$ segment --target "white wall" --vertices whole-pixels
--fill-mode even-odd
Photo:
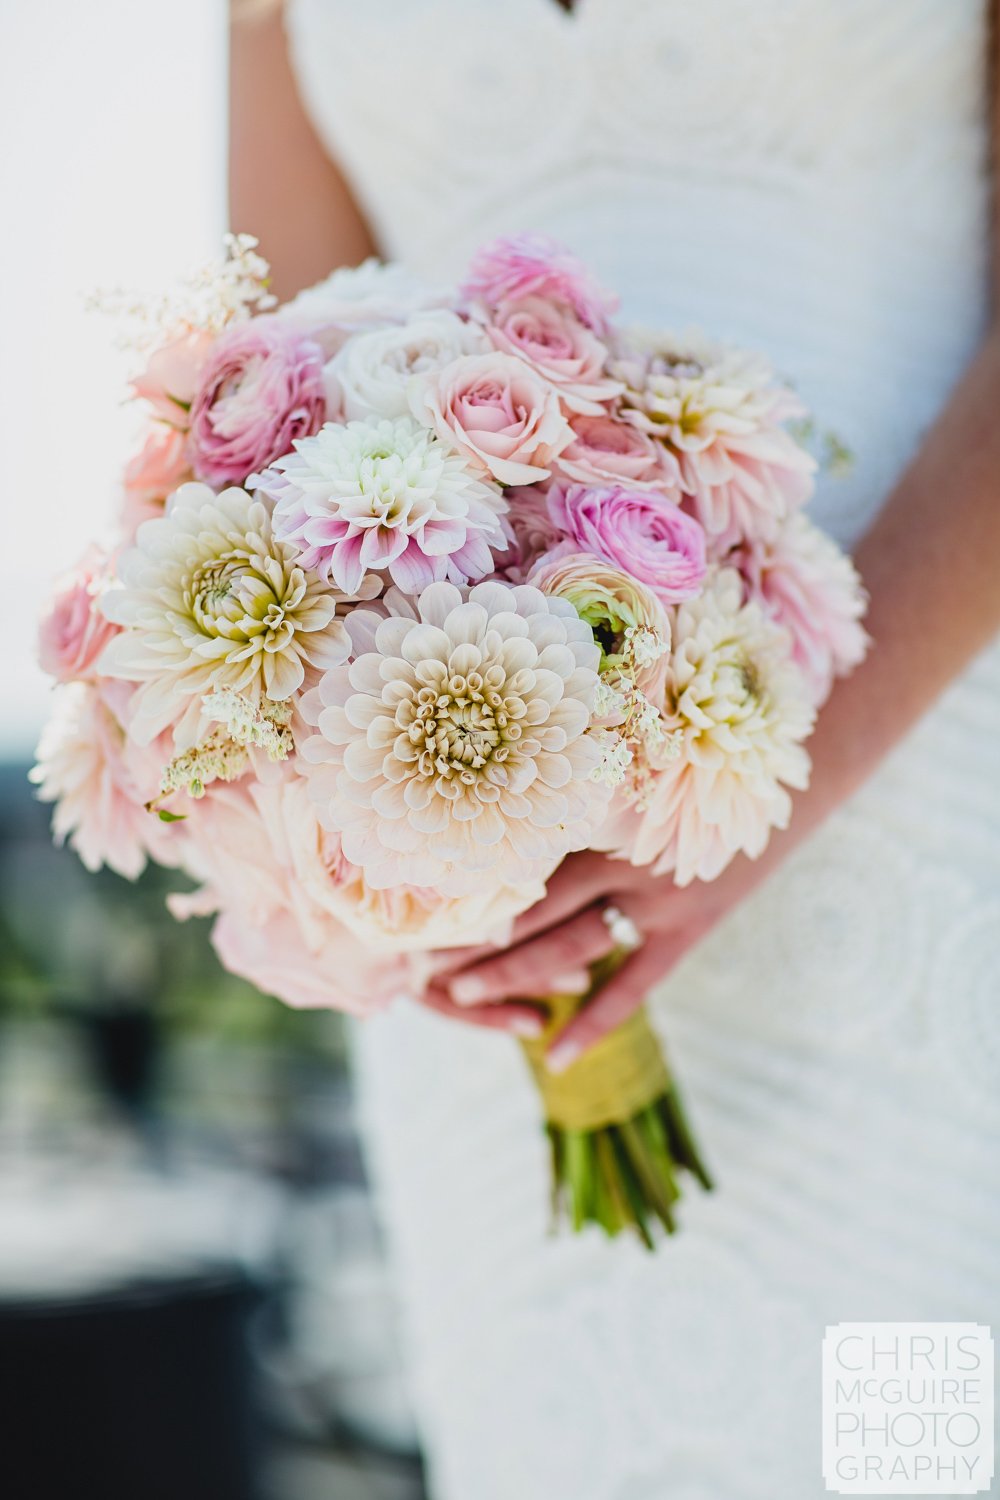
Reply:
[[[122,286],[160,291],[174,276],[216,253],[225,218],[226,0],[0,0],[0,511],[2,515],[3,711],[0,715],[0,758],[29,755],[46,711],[47,684],[34,662],[34,621],[53,575],[71,563],[107,522],[135,419],[122,402],[128,358],[113,347],[115,328],[102,314],[84,311],[83,298],[96,287]]]

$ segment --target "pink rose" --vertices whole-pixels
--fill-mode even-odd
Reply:
[[[552,520],[565,537],[581,549],[608,560],[646,586],[665,604],[676,604],[699,593],[706,571],[705,536],[700,524],[663,495],[619,486],[593,488],[556,482],[547,493]]]
[[[191,408],[189,444],[195,476],[213,485],[242,484],[248,475],[292,451],[295,441],[317,433],[325,418],[325,395],[322,375],[323,355],[318,345],[271,317],[259,317],[228,329],[219,337],[203,368],[200,385]]]
[[[501,306],[486,327],[487,335],[497,349],[520,357],[557,388],[564,405],[573,411],[600,414],[604,405],[623,389],[622,384],[606,376],[604,368],[608,353],[606,346],[570,309],[536,296]]]
[[[103,648],[118,631],[118,627],[105,619],[98,607],[98,601],[110,574],[110,558],[96,546],[88,549],[77,565],[58,580],[52,598],[39,624],[38,655],[43,670],[61,682],[93,679],[95,664]]]
[[[545,490],[536,486],[511,489],[507,493],[508,511],[505,518],[512,536],[509,548],[498,557],[498,572],[512,583],[524,582],[533,565],[541,555],[548,552],[560,542],[561,536],[550,515]]]
[[[622,483],[640,487],[652,486],[679,491],[680,470],[676,460],[668,450],[631,424],[609,415],[572,415],[569,420],[574,440],[559,454],[556,464],[559,473],[583,484]]]
[[[417,420],[431,427],[475,466],[505,485],[523,485],[548,477],[554,457],[572,437],[555,389],[524,362],[514,356],[498,352],[460,357],[414,386],[409,399]]]
[[[135,394],[149,403],[155,417],[181,430],[187,430],[189,423],[189,410],[197,388],[201,368],[212,346],[212,336],[201,330],[192,330],[153,352],[142,374],[131,383]]]
[[[362,1016],[384,1008],[395,994],[407,985],[408,967],[402,959],[372,954],[331,917],[323,938],[309,946],[293,912],[279,908],[264,922],[254,922],[239,910],[225,909],[215,923],[211,941],[224,968],[295,1008],[332,1008]]]
[[[166,497],[191,477],[184,433],[158,420],[151,424],[143,445],[127,464],[123,478],[124,502],[121,520],[128,535],[133,537],[140,523],[161,513]]]
[[[609,317],[617,307],[617,299],[596,282],[584,264],[557,241],[541,234],[527,233],[500,238],[481,248],[472,261],[461,293],[468,298],[494,308],[529,297],[539,297],[568,306],[587,327],[601,335],[607,331]]]

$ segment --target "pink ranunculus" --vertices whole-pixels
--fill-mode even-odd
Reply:
[[[579,549],[607,559],[645,585],[665,604],[675,604],[697,595],[706,574],[705,537],[700,524],[663,495],[618,485],[598,488],[556,482],[548,492],[549,509],[554,523]]]
[[[212,336],[200,329],[193,329],[154,351],[142,373],[131,383],[134,393],[149,404],[155,417],[184,432],[188,429],[190,408],[199,384],[200,373],[213,343]]]
[[[411,388],[411,408],[418,421],[432,428],[476,468],[505,485],[524,485],[549,476],[553,459],[571,439],[571,433],[554,387],[518,357],[498,352],[460,357],[417,383]]]
[[[555,467],[560,475],[584,484],[626,484],[639,487],[653,487],[666,490],[680,498],[680,471],[676,460],[669,451],[635,426],[610,415],[584,415],[570,415],[573,440],[558,456]]]
[[[866,607],[865,592],[855,566],[833,541],[797,511],[787,519],[773,540],[747,543],[731,555],[730,563],[739,569],[749,598],[758,602],[768,616],[787,630],[793,643],[793,654],[810,687],[813,702],[819,707],[827,698],[835,678],[849,673],[863,659],[870,641],[861,621]]]
[[[550,516],[546,491],[537,485],[510,489],[506,495],[508,506],[506,520],[511,536],[510,548],[498,557],[498,572],[512,583],[523,583],[537,559],[558,545],[563,537]]]
[[[50,603],[40,622],[38,638],[38,657],[43,670],[60,682],[91,680],[95,677],[95,664],[101,652],[118,630],[99,610],[98,602],[110,575],[111,559],[99,547],[91,546],[77,564],[57,581]]]
[[[185,433],[162,422],[156,421],[151,424],[142,446],[127,464],[123,478],[124,497],[120,518],[128,537],[133,538],[141,522],[161,514],[166,497],[191,477]]]
[[[325,418],[325,396],[322,371],[323,355],[318,345],[282,324],[276,317],[261,317],[233,326],[219,337],[202,371],[200,384],[191,407],[189,445],[194,471],[199,478],[215,486],[244,483],[248,475],[292,451],[294,442],[318,432]]]
[[[498,239],[483,247],[473,259],[461,291],[470,300],[483,302],[491,308],[535,296],[570,307],[587,327],[602,336],[607,330],[609,318],[617,306],[617,298],[600,286],[583,263],[557,241],[541,234],[525,233]]]
[[[486,327],[486,334],[497,349],[520,357],[557,388],[564,405],[570,411],[601,414],[607,403],[624,388],[604,372],[609,350],[602,341],[571,309],[535,296],[504,305],[494,311]]]

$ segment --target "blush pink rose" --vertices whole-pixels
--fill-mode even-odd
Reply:
[[[149,404],[154,415],[162,421],[181,430],[186,430],[189,424],[189,411],[197,389],[201,369],[212,347],[212,336],[201,330],[193,329],[158,349],[151,356],[144,371],[131,383],[134,393]]]
[[[561,541],[561,535],[550,516],[545,489],[537,486],[510,489],[506,495],[509,509],[505,518],[511,537],[508,549],[498,557],[498,573],[512,583],[523,583],[537,559],[552,549]]]
[[[641,487],[649,486],[674,491],[680,496],[680,471],[676,460],[670,452],[637,427],[607,414],[599,415],[571,415],[569,420],[574,440],[557,456],[556,467],[559,474],[584,484],[618,483]]]
[[[599,334],[607,333],[610,316],[617,308],[617,298],[598,284],[584,264],[558,241],[538,233],[524,233],[498,239],[481,248],[474,258],[461,290],[464,296],[493,308],[529,297],[539,297],[568,306],[587,327]]]
[[[549,511],[553,521],[565,538],[575,543],[579,549],[604,558],[641,583],[645,584],[665,605],[679,603],[698,594],[706,574],[706,542],[701,525],[670,500],[653,492],[614,486],[598,488],[556,482],[548,492]]]
[[[413,386],[409,397],[416,420],[432,428],[480,472],[486,472],[503,485],[524,485],[549,476],[553,459],[572,437],[555,388],[519,358],[499,352],[460,357]]]
[[[331,918],[324,940],[313,947],[306,946],[301,928],[290,910],[278,910],[263,924],[254,923],[237,910],[223,910],[212,931],[212,943],[224,968],[292,1007],[306,1009],[333,1009],[364,1016],[385,1007],[395,994],[407,985],[408,969],[404,962],[392,956],[374,957]]]
[[[43,670],[60,682],[91,680],[95,677],[95,664],[104,647],[120,628],[107,620],[98,608],[98,602],[110,575],[111,560],[100,548],[92,546],[74,567],[58,580],[48,606],[40,621],[38,639],[38,658]]]
[[[315,434],[325,421],[326,403],[322,370],[324,357],[318,345],[273,317],[259,317],[228,329],[218,338],[203,368],[200,383],[190,411],[189,449],[195,476],[215,486],[243,483],[249,475],[292,451],[295,441]]]
[[[537,297],[529,297],[517,302],[505,304],[496,310],[486,328],[487,335],[497,349],[520,357],[557,388],[564,405],[572,411],[600,414],[606,404],[624,388],[605,373],[608,348],[570,309]]]
[[[163,503],[170,493],[192,477],[188,458],[185,433],[158,420],[151,424],[142,446],[127,464],[123,478],[124,501],[121,519],[128,536],[132,538],[142,522],[162,513]]]

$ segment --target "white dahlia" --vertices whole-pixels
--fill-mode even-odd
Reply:
[[[138,530],[135,546],[123,554],[116,567],[121,586],[106,593],[101,603],[106,617],[125,628],[109,643],[98,666],[102,673],[142,683],[134,700],[131,733],[144,744],[172,725],[177,749],[189,749],[210,731],[202,700],[207,695],[227,688],[255,703],[286,700],[303,686],[307,669],[324,669],[346,658],[351,643],[336,609],[345,599],[304,566],[293,547],[274,538],[268,506],[237,487],[216,494],[205,484],[186,484],[175,492],[162,519],[148,521]],[[368,598],[378,591],[378,581],[369,578],[358,592]]]
[[[491,548],[504,549],[507,540],[500,517],[507,509],[498,485],[472,472],[465,460],[437,436],[408,416],[394,419],[368,418],[343,424],[327,423],[315,436],[295,442],[295,451],[250,480],[275,501],[274,533],[300,550],[302,565],[330,577],[346,593],[355,593],[368,570],[386,572],[401,589],[414,593],[434,581],[468,582],[490,573],[494,566]]]
[[[781,424],[806,412],[794,393],[777,381],[771,368],[758,356],[713,343],[694,333],[682,337],[637,331],[608,368],[623,384],[622,417],[661,442],[678,465],[680,489],[691,498],[696,515],[710,537],[729,545],[747,536],[772,535],[778,522],[808,498],[817,464]]]
[[[624,856],[637,865],[651,864],[656,874],[673,871],[678,885],[715,878],[739,850],[755,858],[765,849],[772,827],[786,827],[792,810],[788,788],[803,789],[808,783],[810,760],[802,744],[814,725],[815,711],[806,678],[793,660],[789,634],[767,617],[757,602],[744,603],[744,584],[735,569],[722,569],[710,578],[702,595],[673,609],[673,646],[669,657],[662,713],[673,757],[654,770],[638,800],[619,804],[601,832],[598,846]]]
[[[450,584],[432,584],[414,606],[391,590],[385,601],[391,617],[357,610],[348,621],[356,654],[351,664],[330,670],[302,702],[303,716],[318,729],[301,749],[322,823],[341,834],[344,855],[376,889],[407,884],[458,896],[468,890],[468,876],[488,872],[491,880],[510,885],[544,879],[567,852],[587,846],[609,796],[590,776],[601,760],[600,746],[588,732],[601,651],[569,602],[528,587],[489,582],[462,593]]]

